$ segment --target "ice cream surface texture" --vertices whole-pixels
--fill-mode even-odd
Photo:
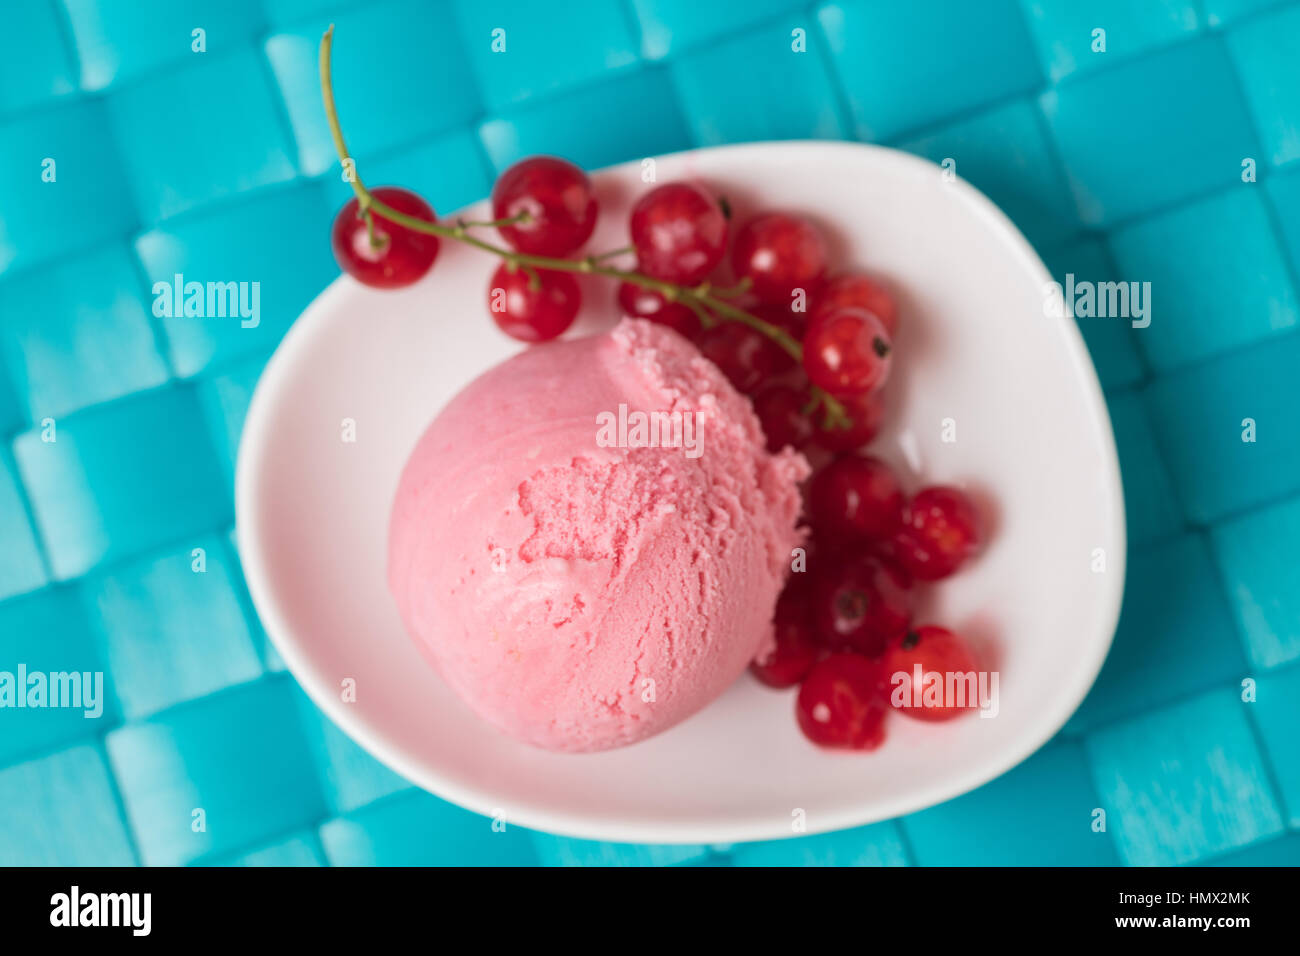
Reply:
[[[483,374],[452,399],[420,438],[403,471],[393,506],[389,542],[389,584],[407,629],[446,682],[481,717],[518,740],[556,751],[597,751],[634,743],[679,723],[717,697],[771,639],[771,614],[800,538],[795,528],[806,462],[792,451],[769,455],[751,405],[694,346],[671,330],[640,320],[624,320],[609,333],[534,346]]]

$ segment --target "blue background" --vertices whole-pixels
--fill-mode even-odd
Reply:
[[[7,4],[0,49],[0,669],[104,669],[112,700],[97,722],[74,711],[0,710],[0,864],[437,863],[891,863],[1300,863],[1300,334],[1300,3],[1265,0],[848,0],[812,6],[779,0],[514,3],[302,0],[20,0]],[[232,468],[242,417],[262,364],[304,304],[335,276],[326,228],[345,196],[327,140],[315,74],[317,39],[329,21],[337,23],[336,85],[351,144],[369,183],[403,182],[446,211],[485,195],[496,172],[529,152],[561,153],[588,167],[696,146],[780,138],[848,138],[882,142],[943,160],[1006,208],[1058,274],[1152,281],[1153,324],[1080,319],[1110,403],[1125,475],[1131,554],[1126,606],[1113,651],[1095,690],[1062,734],[1021,766],[974,793],[906,818],[830,835],[735,847],[613,847],[509,828],[507,832],[407,785],[356,748],[308,703],[267,643],[248,600],[233,539]],[[262,325],[152,316],[150,285],[173,274],[262,282]],[[490,53],[492,28],[507,29],[507,54]],[[1239,440],[1244,417],[1258,421],[1258,442]],[[207,52],[190,52],[192,28],[207,30]],[[57,183],[40,181],[43,158],[57,160]],[[792,29],[806,30],[807,53],[790,52]],[[44,418],[57,420],[57,443],[39,440]],[[1107,832],[1090,829],[1094,807],[1108,810]],[[1257,703],[1241,702],[1243,678],[1257,681]],[[190,571],[192,548],[207,552],[206,573]],[[1107,30],[1107,53],[1090,50],[1095,27]],[[1244,158],[1257,162],[1258,182],[1241,181]],[[206,810],[206,832],[190,830],[194,807]]]

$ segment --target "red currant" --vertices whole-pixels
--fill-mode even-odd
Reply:
[[[557,157],[537,156],[520,161],[509,168],[499,177],[492,191],[492,206],[494,219],[507,219],[526,213],[530,218],[525,222],[499,227],[500,234],[514,249],[526,254],[556,257],[566,256],[581,247],[591,235],[596,225],[598,206],[590,179],[577,165]]]
[[[663,184],[645,194],[633,207],[630,220],[630,235],[641,267],[647,275],[683,285],[693,285],[703,280],[719,263],[724,255],[728,234],[727,219],[718,201],[696,185],[683,182]]]
[[[804,678],[820,651],[811,629],[807,588],[802,582],[806,574],[795,575],[779,597],[774,614],[775,646],[766,654],[751,664],[751,671],[758,679],[769,686],[780,688],[793,686]]]
[[[373,287],[390,289],[411,285],[425,275],[433,264],[439,249],[439,237],[418,232],[372,213],[373,231],[359,211],[359,201],[354,198],[345,204],[335,218],[331,233],[331,244],[336,259],[343,270],[362,283]],[[374,198],[397,211],[431,223],[436,221],[433,208],[416,194],[400,187],[380,187],[370,191]]]
[[[577,315],[580,305],[580,290],[574,277],[568,272],[536,269],[536,279],[523,268],[512,270],[503,263],[493,275],[489,288],[489,308],[495,322],[505,333],[518,340],[533,343],[554,339],[568,329]]]
[[[892,550],[899,564],[915,578],[928,581],[937,580],[951,575],[977,551],[980,543],[980,532],[978,516],[974,506],[961,490],[946,486],[934,486],[920,490],[905,507],[900,528],[894,536]]]
[[[670,302],[657,291],[624,281],[618,289],[618,301],[625,315],[649,320],[672,328],[687,338],[694,340],[702,330],[700,319],[692,309],[678,302]]]
[[[802,289],[809,295],[813,294],[824,277],[828,250],[821,233],[808,221],[799,217],[778,213],[761,216],[750,221],[738,232],[732,254],[732,262],[737,278],[751,280],[753,290],[761,300],[772,304],[789,306],[795,289]]]
[[[704,355],[717,365],[740,392],[750,393],[772,376],[789,368],[792,363],[790,355],[764,334],[738,322],[729,320],[719,322],[701,334],[698,344]]]
[[[873,314],[879,319],[891,338],[895,335],[897,327],[897,308],[894,297],[877,281],[862,274],[850,273],[831,278],[823,285],[817,294],[814,312],[828,312],[843,308],[861,309]]]
[[[880,693],[879,665],[854,654],[832,654],[814,665],[800,688],[796,704],[797,720],[802,731],[811,741],[822,746],[872,751],[883,742],[887,706]]]
[[[898,479],[888,465],[874,457],[849,454],[840,456],[819,471],[808,486],[808,503],[811,522],[821,539],[866,543],[872,539],[888,537],[900,527],[905,501],[905,497]]]
[[[866,393],[881,386],[889,374],[891,341],[881,321],[870,313],[856,309],[840,309],[815,315],[803,340],[803,366],[811,382],[836,395]]]
[[[846,428],[817,428],[814,437],[815,442],[825,449],[834,452],[854,451],[870,443],[879,431],[883,416],[883,404],[877,392],[859,395],[842,397],[840,401],[852,423]]]
[[[804,447],[812,437],[814,426],[804,410],[809,402],[809,395],[789,385],[773,384],[762,389],[752,399],[755,411],[761,423],[769,451],[776,452],[787,446],[797,449]]]
[[[891,643],[885,653],[882,670],[886,693],[892,707],[914,718],[930,721],[941,721],[954,718],[980,705],[977,694],[978,682],[972,687],[967,680],[949,680],[949,675],[979,673],[976,659],[966,642],[956,634],[942,627],[922,626],[909,631],[900,639]],[[915,688],[916,666],[921,670],[921,687]],[[950,698],[949,688],[961,694],[961,698]]]
[[[847,650],[876,657],[883,652],[888,641],[901,637],[906,631],[911,615],[910,595],[902,578],[890,567],[870,556],[862,556],[837,563],[833,560],[823,564],[814,583],[812,606],[814,628],[820,641],[831,650]]]

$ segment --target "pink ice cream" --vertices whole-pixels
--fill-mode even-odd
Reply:
[[[407,629],[444,679],[479,716],[517,739],[554,751],[595,751],[631,744],[675,725],[717,697],[771,639],[772,611],[799,538],[795,526],[806,463],[795,452],[769,455],[750,405],[690,343],[665,327],[626,319],[609,333],[530,348],[479,377],[456,396],[422,435],[401,476],[390,525],[389,584]],[[646,447],[654,432],[637,429],[638,413],[680,413],[681,428],[660,417],[658,447]]]

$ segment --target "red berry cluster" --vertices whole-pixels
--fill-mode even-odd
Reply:
[[[882,460],[859,452],[846,452],[816,472],[807,488],[806,511],[811,530],[806,571],[794,573],[778,601],[775,617],[775,646],[750,669],[765,684],[780,688],[801,684],[797,702],[798,724],[810,739],[824,746],[873,749],[882,742],[896,674],[911,675],[920,663],[923,675],[976,672],[975,656],[965,640],[945,628],[912,624],[913,595],[919,585],[949,577],[977,552],[981,537],[976,511],[965,493],[948,486],[927,486],[908,500],[896,475]],[[969,709],[948,702],[912,707],[910,691],[901,710],[910,716],[926,720],[947,720]]]
[[[909,500],[892,468],[861,450],[879,431],[883,410],[878,391],[888,375],[898,321],[896,302],[878,280],[851,272],[811,286],[812,316],[803,335],[803,369],[808,382],[838,397],[853,423],[846,429],[816,429],[807,418],[797,385],[772,385],[753,397],[770,445],[802,447],[811,439],[838,455],[814,474],[806,489],[806,513],[811,532],[808,570],[793,575],[776,607],[774,648],[751,668],[761,681],[775,687],[800,686],[796,708],[799,725],[807,737],[822,746],[869,750],[881,745],[896,673],[913,674],[918,663],[925,674],[975,671],[975,657],[964,638],[941,627],[912,625],[913,592],[919,583],[936,581],[954,573],[979,549],[980,531],[976,510],[963,491],[947,486],[925,487]],[[816,232],[795,220],[778,230],[767,216],[759,221],[758,232],[771,240],[771,254],[750,252],[762,244],[738,243],[747,255],[768,263],[784,255],[804,265],[803,280],[808,282]],[[943,704],[900,708],[911,717],[946,721],[966,709]]]
[[[650,191],[636,204],[631,221],[632,241],[643,273],[675,282],[729,285],[739,291],[734,303],[802,345],[802,367],[770,334],[741,322],[715,322],[704,328],[699,315],[688,306],[625,282],[618,299],[625,313],[669,325],[692,340],[754,404],[772,451],[788,445],[801,449],[813,441],[834,452],[869,442],[879,428],[882,410],[874,393],[888,376],[896,309],[890,294],[876,281],[860,273],[827,278],[828,246],[820,231],[805,218],[783,213],[766,213],[749,220],[735,233],[729,263],[724,263],[727,241],[726,206],[698,185],[672,182]],[[848,419],[837,428],[821,428],[810,386],[816,386],[838,399]]]
[[[738,230],[731,248],[730,273],[702,275],[716,282],[733,282],[743,291],[735,301],[761,320],[802,344],[802,368],[770,335],[740,322],[721,322],[702,329],[700,318],[689,308],[625,282],[618,297],[625,313],[669,325],[693,340],[741,392],[750,395],[772,451],[815,443],[832,452],[856,448],[870,441],[879,429],[883,412],[876,391],[888,375],[896,310],[892,297],[875,279],[854,272],[827,279],[828,246],[817,227],[799,216],[771,212],[752,219]],[[674,183],[649,192],[636,206],[642,217],[662,224],[658,248],[695,244],[700,212],[667,228],[682,191],[689,191],[710,214],[709,255],[696,260],[716,266],[722,262],[726,227],[699,188]],[[811,386],[816,386],[838,399],[846,418],[833,428],[818,414]],[[638,212],[633,215],[633,238],[642,269],[654,275],[653,240],[637,234]]]
[[[434,265],[441,235],[450,234],[503,256],[488,289],[489,312],[499,327],[514,338],[531,343],[552,340],[573,325],[582,300],[575,273],[594,272],[622,279],[616,298],[623,313],[667,325],[693,341],[754,404],[773,450],[788,445],[801,448],[814,441],[832,452],[861,446],[876,434],[882,413],[875,392],[888,376],[897,309],[888,291],[871,277],[854,273],[827,278],[828,245],[818,229],[802,217],[781,213],[759,214],[732,235],[726,201],[698,183],[672,182],[651,189],[636,202],[629,217],[629,247],[606,255],[574,259],[595,230],[599,206],[589,177],[572,162],[539,155],[516,163],[497,180],[492,193],[492,223],[440,225],[427,202],[396,186],[378,188],[347,203],[335,221],[332,246],[343,269],[365,284],[390,289],[414,283]],[[494,225],[508,248],[498,248],[469,235],[468,227]],[[636,255],[634,273],[599,264],[624,252]],[[833,403],[839,415],[815,415],[818,405]]]
[[[596,225],[597,203],[588,176],[576,165],[555,157],[534,157],[512,166],[496,182],[492,196],[494,222],[502,238],[517,252],[527,256],[561,258],[583,247]],[[440,244],[437,237],[386,219],[382,211],[372,210],[365,216],[355,198],[338,213],[333,230],[333,250],[342,268],[361,282],[375,287],[394,288],[409,285],[423,277],[433,265]],[[572,272],[521,266],[507,258],[490,279],[488,298],[490,313],[503,332],[524,342],[540,342],[556,338],[571,326],[581,306],[580,290]],[[386,206],[432,224],[437,222],[432,208],[414,193],[395,187],[380,187],[369,193]]]

